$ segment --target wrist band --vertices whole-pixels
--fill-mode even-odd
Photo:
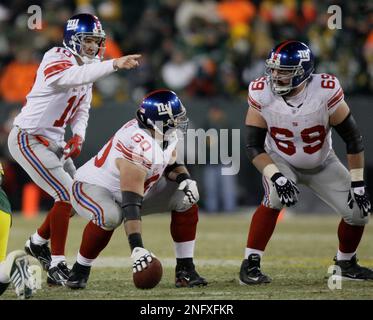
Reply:
[[[275,164],[271,163],[272,164],[268,164],[263,170],[263,175],[269,179],[271,179],[271,178],[275,173],[279,173],[280,171]]]

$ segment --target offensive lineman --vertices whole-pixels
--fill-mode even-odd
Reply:
[[[247,144],[248,157],[263,176],[263,183],[265,194],[262,202],[253,215],[248,236],[244,259],[241,266],[240,284],[255,284],[268,283],[272,280],[260,270],[260,262],[266,246],[274,230],[279,212],[284,205],[291,206],[297,202],[298,184],[306,185],[321,199],[342,216],[338,229],[339,246],[334,263],[341,268],[343,278],[358,280],[373,280],[373,271],[357,264],[356,252],[371,211],[371,205],[364,180],[364,149],[361,135],[344,97],[343,91],[336,77],[326,74],[314,74],[314,59],[311,50],[304,44],[298,41],[286,41],[274,47],[266,61],[266,76],[251,82],[249,86],[248,100],[249,106],[246,121],[248,131]],[[344,167],[332,149],[331,126],[335,129],[346,144],[349,171]]]
[[[33,87],[28,95],[27,100],[21,112],[16,118],[8,139],[9,150],[13,157],[24,169],[28,173],[35,183],[53,197],[55,201],[44,222],[25,244],[25,251],[39,260],[44,268],[48,273],[47,281],[49,285],[64,285],[69,273],[65,260],[64,252],[70,215],[72,211],[69,192],[76,169],[72,160],[79,155],[84,141],[92,95],[92,88],[93,82],[114,72],[119,69],[131,69],[138,66],[140,55],[129,55],[117,59],[102,61],[105,49],[105,33],[98,18],[89,14],[79,14],[70,18],[65,25],[63,47],[55,47],[46,52],[38,69]],[[65,129],[68,123],[71,127],[73,136],[66,144],[64,140]],[[51,253],[48,245],[49,238],[51,242]]]
[[[114,135],[98,154],[77,170],[72,189],[72,204],[78,214],[90,220],[83,233],[80,249],[66,285],[73,289],[82,289],[86,287],[92,264],[109,242],[115,228],[123,223],[132,254],[133,263],[133,272],[141,272],[152,259],[152,253],[144,248],[141,233],[141,216],[154,213],[171,212],[171,233],[174,243],[177,263],[175,272],[176,278],[175,283],[176,287],[207,286],[207,281],[196,272],[193,260],[198,214],[197,202],[199,197],[196,181],[192,180],[185,166],[175,162],[177,141],[176,130],[186,130],[188,120],[184,106],[174,92],[167,90],[158,90],[151,93],[144,98],[136,114],[136,118],[128,122],[120,129]]]

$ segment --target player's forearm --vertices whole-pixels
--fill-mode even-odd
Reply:
[[[253,164],[258,170],[261,173],[265,176],[270,179],[274,174],[280,172],[280,171],[271,158],[266,152],[264,152],[255,157],[252,161]]]
[[[187,169],[184,165],[179,165],[170,171],[166,173],[167,178],[171,180],[172,181],[176,181],[178,176],[181,175],[181,174],[190,176],[190,175]]]
[[[142,232],[142,225],[141,220],[129,220],[124,223],[124,227],[126,235],[128,236],[132,234],[137,233],[141,234]]]
[[[348,165],[350,172],[352,182],[353,181],[363,181],[364,179],[364,152],[359,152],[361,153],[353,154],[349,154],[347,155]]]
[[[80,136],[84,140],[85,140],[85,136],[86,130],[88,123],[88,113],[83,113],[79,114],[76,114],[70,125],[71,127],[72,132],[74,135],[76,134]]]
[[[113,65],[113,60],[108,60],[103,62],[89,64],[85,64],[80,66],[73,66],[68,69],[64,71],[63,75],[55,81],[54,80],[53,85],[58,86],[64,87],[68,88],[91,83],[112,73],[116,71]]]
[[[267,130],[268,129],[251,125],[247,125],[247,136],[246,147],[247,155],[249,159],[258,170],[260,172],[265,176],[270,179],[271,179],[273,175],[280,172],[279,170],[265,150],[264,146],[267,133]]]

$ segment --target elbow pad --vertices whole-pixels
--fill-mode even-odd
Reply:
[[[363,141],[362,140],[362,136],[354,118],[350,112],[347,117],[339,124],[333,127],[341,137],[346,144],[347,154],[356,154],[362,152],[364,149]]]
[[[129,220],[141,220],[141,216],[140,211],[143,199],[143,196],[140,195],[136,193],[128,191],[123,191],[122,194],[122,205],[121,203],[123,217],[125,222]]]
[[[247,155],[250,161],[254,161],[252,160],[258,155],[265,152],[264,145],[267,132],[267,129],[249,125],[248,127],[247,125],[247,134],[246,147]]]

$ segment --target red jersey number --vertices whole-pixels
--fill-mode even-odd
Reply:
[[[98,155],[96,156],[94,161],[94,165],[99,168],[102,167],[106,160],[109,154],[110,150],[112,146],[114,137],[112,137],[107,144],[107,145],[104,150],[102,156],[101,155],[100,159]]]
[[[253,81],[252,82],[251,89],[254,90],[262,90],[264,89],[264,85],[265,77],[261,77]]]
[[[138,133],[137,133],[131,137],[132,140],[137,143],[140,143],[140,148],[141,146],[142,150],[146,152],[147,151],[151,148],[151,144],[146,140],[145,141],[144,136]]]
[[[284,140],[280,139],[283,137],[288,138],[293,138],[294,134],[289,130],[284,128],[271,127],[270,130],[270,134],[272,138],[275,142],[279,150],[290,156],[296,153],[296,149],[294,144],[292,141],[288,140]],[[277,137],[280,136],[279,138]]]
[[[307,128],[301,131],[301,137],[303,142],[307,144],[307,145],[303,147],[304,152],[308,154],[312,154],[320,150],[325,142],[326,132],[325,127],[321,125],[317,125],[309,128]],[[275,142],[279,150],[286,154],[290,156],[294,155],[296,152],[296,148],[293,141],[284,139],[285,138],[293,138],[294,136],[293,132],[288,129],[283,128],[271,127],[270,130],[270,134],[272,138]],[[317,145],[313,143],[318,142]]]
[[[74,115],[77,109],[81,103],[85,96],[84,94],[78,101],[76,105],[74,106],[74,103],[77,97],[78,96],[73,96],[69,98],[68,103],[68,104],[60,118],[54,122],[53,126],[56,127],[63,127]],[[67,118],[67,117],[71,109],[72,111],[68,119]]]
[[[58,53],[62,53],[66,55],[66,56],[70,58],[72,55],[72,54],[69,50],[59,47],[58,47],[56,51]]]
[[[330,89],[334,89],[335,87],[335,77],[331,75],[327,74],[322,74],[321,77],[323,80],[321,82],[321,87],[323,88]]]

